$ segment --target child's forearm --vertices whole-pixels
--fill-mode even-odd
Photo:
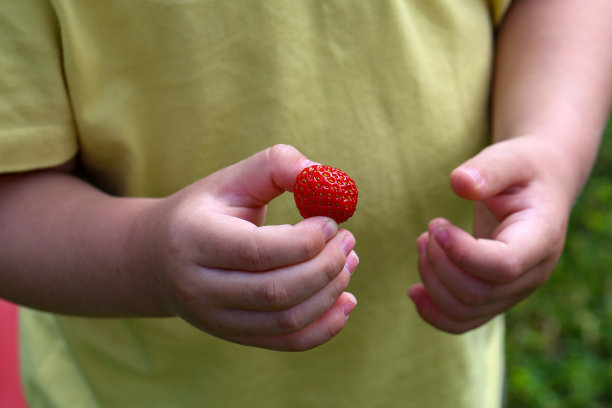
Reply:
[[[609,41],[612,37],[612,25],[608,24],[612,16],[612,3],[608,0],[594,0],[586,3],[580,0],[516,0],[499,30],[493,100],[493,136],[495,142],[519,136],[534,136],[547,139],[548,150],[541,152],[543,158],[557,159],[555,165],[574,195],[578,193],[589,172],[597,150],[602,129],[608,118],[612,93],[612,48]]]
[[[68,173],[58,171],[44,171],[0,177],[0,296],[24,305],[61,313],[98,316],[156,316],[167,314],[156,300],[151,278],[144,275],[151,272],[144,262],[146,258],[140,240],[132,239],[140,219],[155,200],[110,197]]]

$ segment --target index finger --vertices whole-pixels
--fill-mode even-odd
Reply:
[[[195,238],[198,243],[194,261],[204,267],[239,270],[256,272],[269,270],[306,261],[312,258],[323,249],[327,241],[333,237],[338,230],[337,224],[331,219],[324,217],[313,217],[302,221],[295,225],[279,225],[259,227],[247,221],[221,214],[200,218],[202,235]],[[212,237],[209,231],[215,231]]]

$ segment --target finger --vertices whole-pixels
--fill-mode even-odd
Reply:
[[[456,322],[468,322],[476,321],[502,313],[529,295],[530,292],[522,292],[508,297],[492,298],[490,302],[471,304],[466,302],[454,293],[454,288],[448,286],[439,278],[426,258],[423,257],[419,259],[419,273],[429,296],[440,311],[447,317]],[[484,293],[483,296],[490,297],[488,293]]]
[[[510,188],[523,185],[533,178],[535,168],[524,158],[530,156],[524,155],[515,144],[510,145],[508,141],[494,144],[483,149],[480,153],[461,165],[452,172],[450,178],[451,187],[461,197],[472,200],[482,200],[493,196]],[[522,163],[518,167],[516,163]]]
[[[453,334],[461,334],[478,327],[490,320],[493,316],[486,317],[465,322],[461,322],[453,320],[444,314],[430,297],[424,285],[420,284],[416,284],[411,287],[409,291],[409,295],[422,319],[437,328],[446,332]]]
[[[444,299],[455,298],[460,302],[466,305],[475,306],[481,306],[492,302],[497,299],[490,293],[496,289],[495,285],[478,279],[464,272],[449,261],[445,254],[435,240],[428,240],[425,256],[420,256],[418,261],[419,271],[421,278],[432,298],[438,306],[446,310],[453,309],[450,307],[443,308],[442,305],[452,306],[457,301],[444,301]]]
[[[194,256],[194,261],[206,267],[253,271],[265,271],[302,262],[312,258],[324,248],[329,239],[336,235],[338,228],[337,224],[331,219],[323,217],[313,217],[302,221],[295,225],[281,225],[257,227],[249,222],[232,217],[215,214],[199,218],[201,225],[192,230],[201,231],[201,237],[196,237],[191,240],[200,243],[197,247],[198,252]],[[209,231],[216,231],[214,239],[211,239]]]
[[[242,344],[276,350],[283,351],[304,351],[318,346],[327,342],[337,335],[344,327],[350,314],[357,304],[357,300],[351,293],[344,292],[336,301],[324,314],[315,321],[306,327],[298,331],[281,335],[246,335],[230,336],[229,340]]]
[[[283,310],[294,306],[311,297],[332,282],[345,267],[352,271],[356,266],[353,260],[346,258],[351,253],[354,242],[354,238],[349,232],[344,232],[334,237],[321,253],[315,257],[305,262],[266,272],[254,273],[240,271],[216,270],[205,269],[196,285],[207,288],[209,301],[222,307],[245,310],[272,311]]]
[[[505,220],[501,227],[502,231],[493,239],[476,239],[466,232],[444,220],[437,219],[430,224],[430,233],[452,263],[461,269],[484,281],[496,283],[508,283],[513,281],[542,262],[551,251],[548,238],[551,234],[544,230],[538,223],[531,220],[522,220],[518,218],[511,220]]]
[[[436,279],[462,304],[479,307],[494,303],[498,304],[500,300],[523,296],[532,292],[545,281],[542,268],[535,268],[526,272],[515,280],[507,284],[500,284],[488,282],[476,277],[460,268],[450,261],[435,239],[429,241],[426,250],[426,255],[422,257],[427,267],[431,268]],[[486,310],[495,310],[493,307]]]
[[[227,206],[244,207],[258,207],[266,204],[285,191],[292,191],[297,176],[304,168],[314,164],[295,148],[287,145],[275,145],[231,166],[217,172],[204,179],[208,191],[223,201]]]
[[[242,334],[274,335],[291,333],[300,330],[313,322],[327,311],[347,288],[349,283],[351,274],[347,266],[325,287],[311,297],[296,305],[287,309],[271,311],[262,311],[227,309],[219,310],[212,321],[225,333],[235,335]]]

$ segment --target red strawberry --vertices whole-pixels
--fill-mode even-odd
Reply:
[[[306,168],[297,176],[294,188],[294,198],[300,214],[305,218],[316,216],[324,216],[332,218],[338,223],[346,222],[354,213],[357,203],[358,192],[354,181],[344,171],[325,165],[315,165]]]

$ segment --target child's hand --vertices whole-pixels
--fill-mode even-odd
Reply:
[[[423,283],[411,286],[409,294],[422,318],[439,329],[453,333],[462,333],[480,326],[495,316],[506,311],[534,291],[548,279],[562,251],[570,211],[575,192],[571,183],[563,183],[564,163],[559,156],[555,157],[554,148],[535,137],[522,137],[492,145],[451,173],[451,186],[460,197],[476,201],[474,228],[474,237],[443,219],[436,219],[430,222],[428,230],[418,238],[419,261],[418,266]]]
[[[354,236],[345,230],[338,231],[337,223],[328,218],[316,217],[302,221],[296,225],[262,226],[267,203],[286,190],[292,190],[295,177],[305,167],[312,164],[296,150],[288,146],[276,146],[213,174],[158,203],[146,219],[157,221],[144,230],[149,236],[151,267],[161,293],[161,301],[167,310],[210,334],[237,343],[279,350],[306,350],[328,341],[344,327],[348,315],[356,304],[355,298],[345,291],[358,260],[353,248],[355,244]]]

